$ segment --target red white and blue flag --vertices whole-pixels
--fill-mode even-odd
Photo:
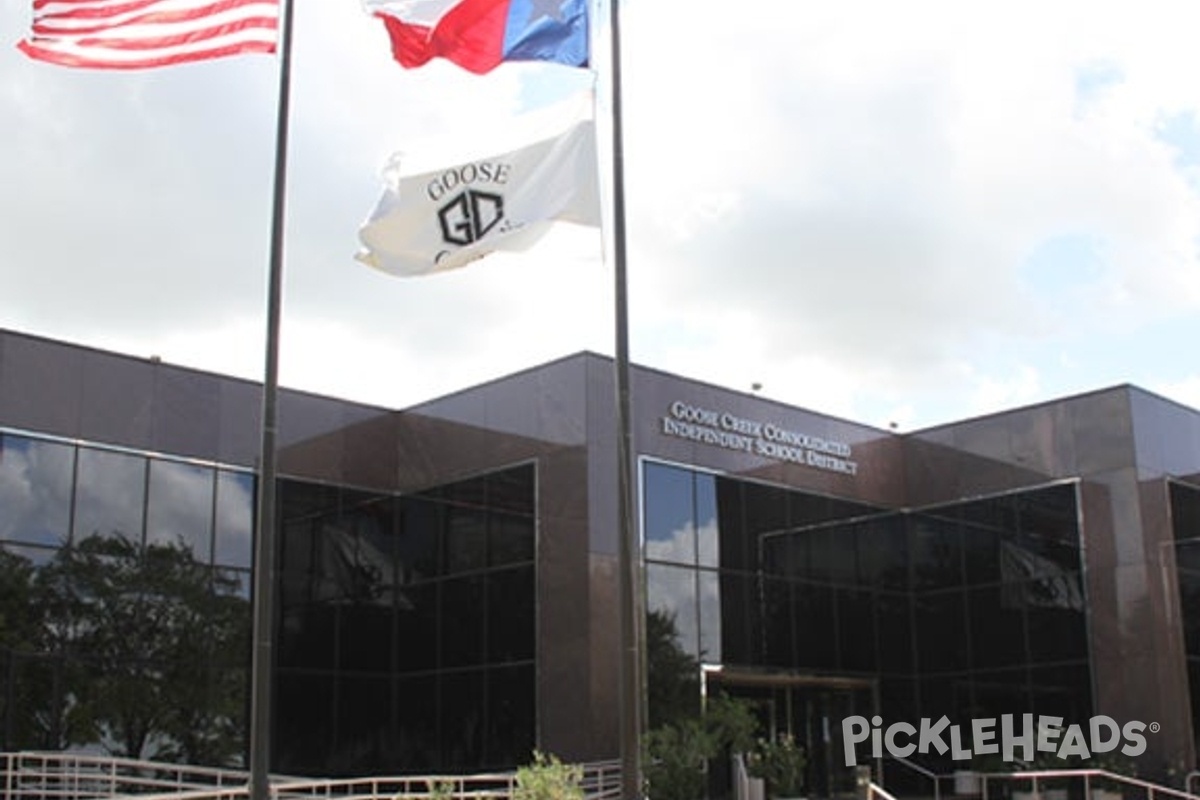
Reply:
[[[31,34],[17,46],[31,58],[71,67],[106,69],[145,69],[248,53],[275,53],[279,13],[278,0],[33,0],[34,14]]]
[[[395,59],[406,68],[418,67],[435,58],[446,59],[473,73],[484,74],[505,61],[547,61],[575,67],[588,67],[589,55],[587,0],[363,0],[366,10],[382,20],[389,34]]]

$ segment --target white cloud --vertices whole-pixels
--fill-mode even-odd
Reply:
[[[1134,373],[1137,364],[1112,365],[1084,346],[1144,332],[1166,316],[1200,318],[1200,212],[1196,171],[1162,135],[1163,121],[1200,113],[1200,54],[1191,40],[1200,13],[1180,4],[1005,3],[984,7],[949,2],[778,4],[768,14],[733,14],[704,0],[631,0],[623,14],[625,159],[633,357],[649,365],[741,389],[762,381],[764,395],[883,425],[903,414],[906,428],[966,415],[990,403],[1028,401]],[[271,58],[246,58],[133,75],[96,74],[35,64],[11,48],[0,53],[0,213],[5,216],[0,324],[253,377],[259,376],[274,137],[275,71]],[[442,63],[407,72],[390,63],[382,28],[352,3],[298,7],[289,158],[283,381],[288,385],[385,404],[403,404],[583,348],[612,352],[612,286],[594,235],[568,235],[522,259],[496,259],[452,275],[404,282],[378,275],[352,261],[358,227],[379,193],[379,172],[390,153],[431,135],[479,137],[528,102],[584,86],[591,77],[539,66],[508,66],[482,79]],[[1087,269],[1060,262],[1031,268],[1030,257],[1065,236],[1093,244]],[[14,42],[29,18],[25,0],[1,0],[0,36]],[[1142,378],[1169,384],[1187,376],[1164,372]]]

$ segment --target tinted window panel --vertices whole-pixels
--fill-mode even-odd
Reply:
[[[522,567],[489,573],[487,577],[487,614],[488,662],[498,663],[533,659],[535,647],[535,584],[533,567]]]
[[[533,561],[535,556],[535,521],[533,517],[493,512],[490,517],[489,542],[490,561],[492,566],[499,566]]]
[[[398,544],[399,570],[403,582],[419,581],[441,575],[440,546],[444,520],[443,507],[431,500],[418,498],[407,498],[402,503],[402,524]]]
[[[695,570],[654,564],[646,566],[647,584],[647,612],[658,614],[673,623],[678,647],[691,658],[698,658],[698,626]]]
[[[446,545],[447,569],[449,574],[478,570],[484,568],[487,563],[487,515],[484,510],[460,507],[452,507],[447,510]]]
[[[695,512],[697,543],[697,559],[699,566],[715,568],[719,566],[720,553],[718,516],[716,490],[716,481],[715,476],[697,473],[695,477]]]
[[[53,546],[64,545],[68,541],[75,448],[70,446],[6,434],[0,437],[0,539]]]
[[[535,744],[535,705],[534,670],[532,666],[490,669],[487,676],[488,684],[486,759],[487,765],[498,768],[511,768],[511,765],[528,763],[532,757],[532,750]]]
[[[149,464],[149,490],[147,506],[147,544],[182,547],[197,561],[207,563],[211,562],[214,489],[214,472],[210,468],[182,463],[152,459]]]
[[[485,683],[486,673],[482,670],[473,670],[465,672],[446,673],[441,676],[439,718],[441,737],[442,768],[451,771],[461,771],[483,763],[483,747],[485,735]]]
[[[697,576],[699,619],[699,649],[700,659],[706,663],[723,664],[722,642],[721,585],[717,573],[713,571],[700,571]]]
[[[696,561],[695,518],[695,498],[692,472],[685,470],[647,462],[644,468],[645,494],[645,519],[644,530],[646,558],[693,565]]]
[[[76,542],[91,536],[116,537],[139,543],[142,539],[146,475],[146,459],[128,454],[83,448],[79,452],[78,474],[76,488],[76,514],[74,528],[74,538]]]
[[[442,668],[476,665],[484,662],[484,579],[480,575],[443,581],[441,585],[441,615],[440,619],[441,663]]]
[[[250,568],[253,562],[253,541],[255,498],[255,479],[251,474],[225,471],[218,471],[216,490],[215,546],[214,559],[216,564],[224,566]]]

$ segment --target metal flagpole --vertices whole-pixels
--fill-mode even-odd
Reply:
[[[622,770],[622,795],[625,800],[637,800],[643,796],[641,761],[641,737],[644,717],[643,682],[641,549],[634,517],[633,451],[632,447],[625,225],[623,134],[620,65],[619,0],[610,0],[612,148],[613,249],[615,289],[615,380],[617,400],[618,446],[619,575],[621,656],[620,665],[620,751]]]
[[[279,0],[280,28],[280,64],[267,305],[266,353],[262,400],[262,409],[253,583],[253,644],[251,674],[251,718],[249,744],[250,800],[268,800],[271,796],[269,777],[271,745],[271,721],[276,545],[276,494],[278,368],[282,289],[292,26],[291,0]]]

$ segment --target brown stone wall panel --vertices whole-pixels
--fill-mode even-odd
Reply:
[[[221,379],[215,379],[210,375],[161,365],[154,371],[155,401],[153,407],[151,446],[154,450],[210,460],[220,460],[221,398]]]
[[[148,363],[96,351],[83,362],[81,387],[84,403],[80,411],[79,435],[85,439],[142,449],[152,448],[153,410],[155,399],[154,368]]]
[[[3,332],[0,336],[0,416],[6,426],[68,437],[79,437],[81,408],[84,403],[82,388],[82,366],[87,351],[41,339]]]
[[[591,702],[591,757],[595,759],[617,758],[620,754],[620,720],[621,716],[620,687],[620,647],[618,564],[614,557],[593,555],[590,559],[589,580],[591,628],[590,647],[591,672],[588,689]]]
[[[1077,471],[1084,476],[1113,470],[1134,463],[1134,448],[1128,389],[1118,388],[1084,395],[1070,400],[1068,413],[1073,437]]]

